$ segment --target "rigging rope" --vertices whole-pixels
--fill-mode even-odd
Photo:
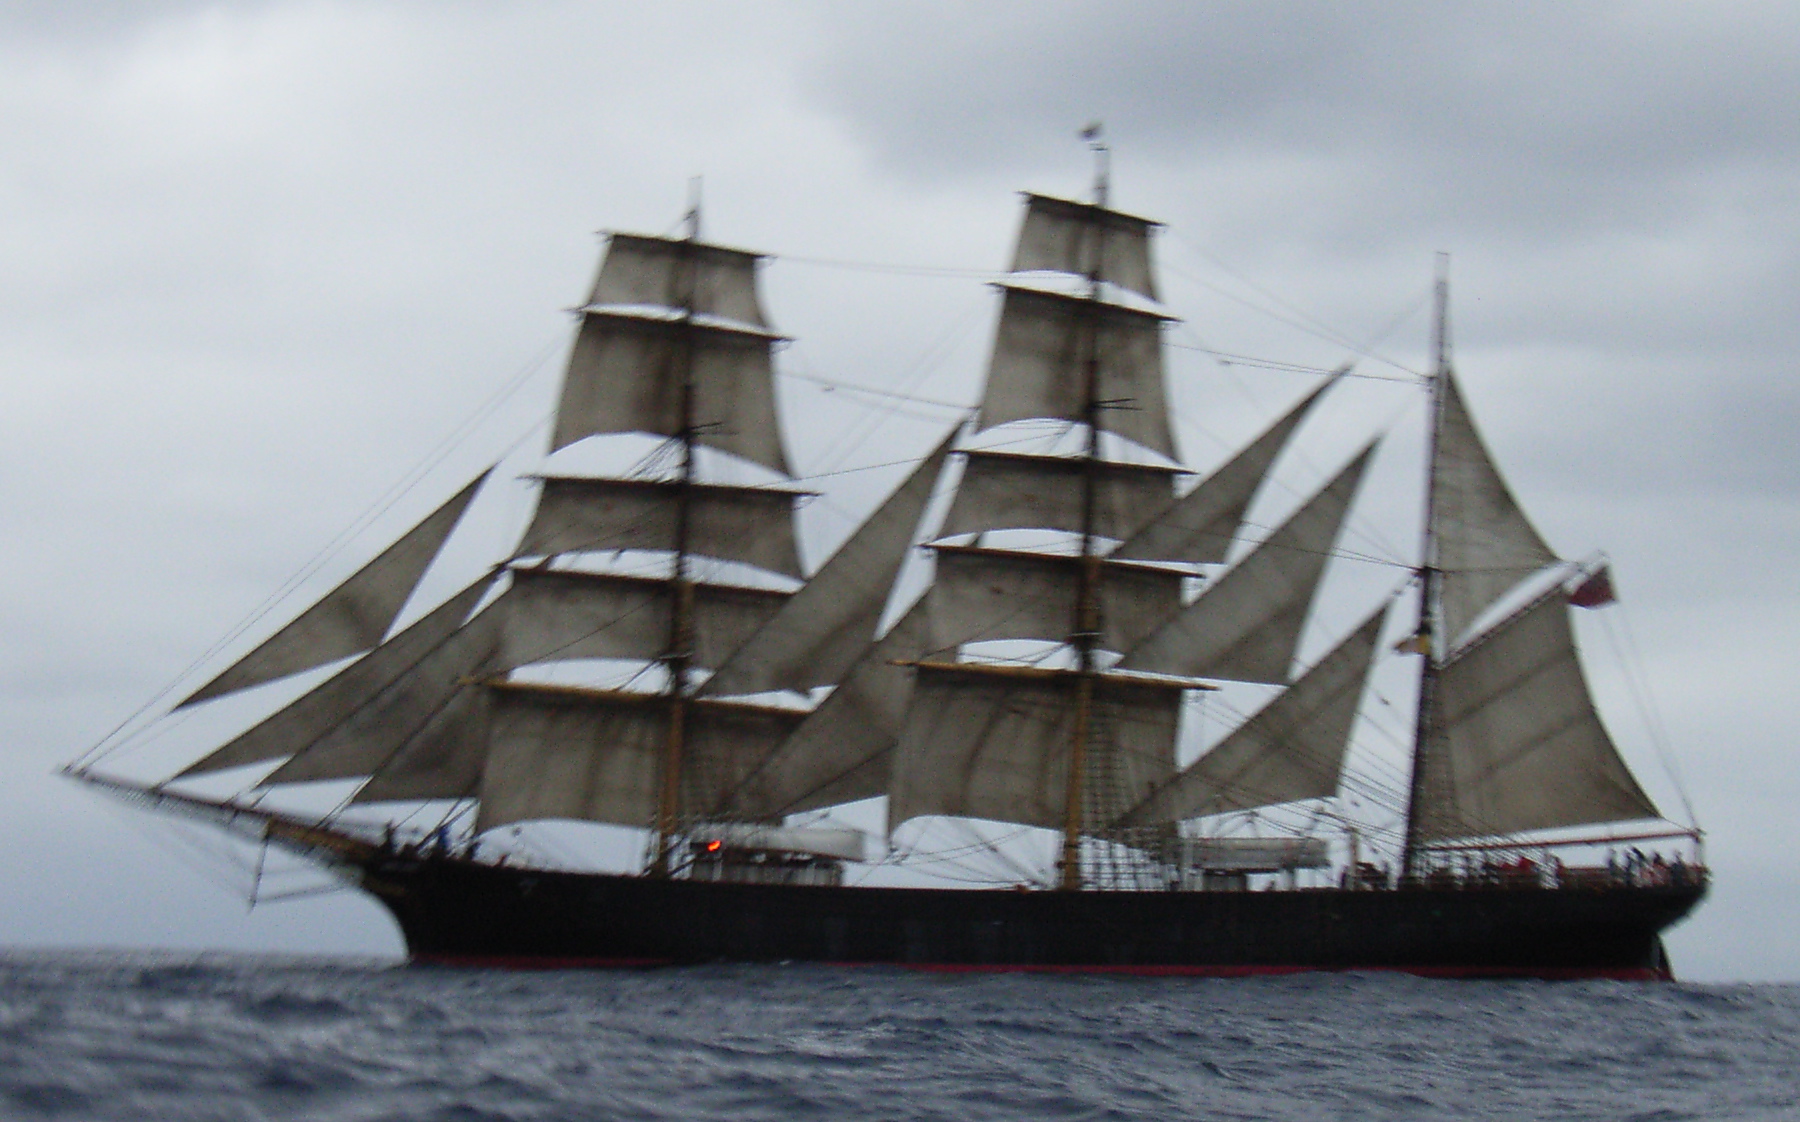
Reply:
[[[540,373],[556,350],[564,345],[561,334],[521,368],[514,377],[482,402],[476,409],[349,524],[232,629],[177,674],[175,678],[125,718],[70,765],[73,769],[96,766],[126,746],[141,728],[123,736],[124,731],[157,707],[199,668],[209,662],[257,624],[339,554],[350,543],[415,488],[502,405]],[[536,425],[511,446],[515,449],[535,431]]]

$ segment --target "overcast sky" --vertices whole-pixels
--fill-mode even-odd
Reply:
[[[1327,367],[1374,340],[1371,375],[1423,367],[1433,251],[1454,254],[1456,359],[1471,405],[1540,529],[1565,556],[1610,552],[1625,605],[1582,629],[1595,664],[1634,648],[1710,847],[1715,893],[1670,942],[1678,972],[1700,979],[1800,978],[1800,863],[1794,852],[1800,469],[1800,397],[1791,368],[1800,338],[1800,9],[1784,4],[904,3],[879,4],[63,3],[0,2],[0,476],[9,532],[0,559],[0,843],[0,945],[122,945],[398,953],[396,931],[376,906],[349,893],[246,910],[238,877],[210,872],[179,830],[49,776],[166,686],[421,464],[431,469],[324,569],[341,573],[520,439],[509,474],[533,470],[531,425],[550,408],[574,305],[592,274],[598,229],[673,231],[700,175],[709,237],[778,255],[765,274],[771,317],[798,341],[782,354],[784,409],[802,475],[921,452],[950,414],[929,409],[845,447],[857,410],[811,377],[972,403],[994,306],[981,281],[1006,261],[1021,189],[1077,196],[1092,173],[1076,131],[1102,119],[1114,151],[1114,204],[1169,224],[1158,251],[1177,328],[1171,369],[1184,449],[1204,469],[1311,383],[1300,375],[1216,364],[1199,347]],[[1385,420],[1398,432],[1361,522],[1402,508],[1412,391],[1373,379],[1355,387],[1290,476],[1289,494],[1316,482]],[[1594,667],[1595,684],[1627,756],[1667,811],[1681,801],[1635,717],[1622,673]],[[843,532],[867,485],[810,514],[813,558]],[[466,551],[502,550],[524,508],[497,502]],[[1318,644],[1367,607],[1353,604],[1323,622]]]

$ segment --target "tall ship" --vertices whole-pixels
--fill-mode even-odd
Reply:
[[[803,566],[795,520],[817,482],[792,478],[775,379],[778,344],[757,286],[760,255],[703,241],[696,207],[682,236],[611,235],[569,352],[548,451],[651,435],[656,450],[625,472],[534,474],[535,507],[515,549],[436,607],[403,614],[486,477],[471,482],[336,587],[144,727],[333,663],[342,668],[169,776],[134,778],[105,741],[66,773],[116,796],[303,856],[385,905],[416,963],[568,967],[783,961],[973,969],[1210,974],[1369,969],[1449,976],[1669,978],[1660,934],[1695,908],[1708,887],[1697,827],[1666,820],[1630,772],[1596,711],[1578,654],[1570,613],[1612,599],[1605,565],[1560,560],[1517,504],[1471,420],[1450,359],[1446,280],[1439,270],[1432,367],[1420,378],[1428,426],[1420,551],[1320,656],[1301,664],[1302,639],[1378,442],[1372,440],[1272,530],[1245,521],[1275,464],[1346,376],[1330,374],[1205,474],[1184,467],[1171,430],[1152,222],[1111,208],[1103,170],[1091,202],[1027,194],[978,406],[922,451],[868,443],[909,472],[821,565]],[[1358,781],[1345,764],[1376,666],[1404,659],[1404,756],[1385,829],[1346,807]],[[638,867],[601,871],[508,844],[525,825],[593,822],[631,831]],[[935,822],[990,860],[977,884],[904,877],[909,862],[954,861],[913,841]],[[1253,684],[1263,701],[1197,755],[1194,717],[1207,697]],[[330,811],[294,809],[283,794],[348,790]],[[846,826],[845,807],[886,824]]]

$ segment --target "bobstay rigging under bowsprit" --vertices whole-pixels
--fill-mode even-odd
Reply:
[[[684,238],[612,234],[568,357],[549,450],[636,433],[664,438],[663,453],[627,475],[542,474],[524,536],[507,559],[409,624],[395,624],[487,476],[469,483],[333,590],[181,700],[178,711],[353,657],[332,676],[161,781],[128,779],[85,758],[69,774],[113,793],[302,853],[342,874],[387,906],[419,962],[559,966],[791,960],[937,967],[1220,974],[1313,969],[1397,969],[1436,975],[1667,978],[1659,934],[1692,910],[1707,889],[1696,829],[1667,822],[1631,774],[1595,709],[1577,653],[1569,612],[1611,599],[1604,566],[1562,562],[1518,506],[1472,422],[1448,355],[1446,282],[1438,280],[1422,549],[1405,583],[1298,674],[1290,672],[1376,445],[1369,443],[1247,551],[1246,514],[1285,449],[1342,378],[1329,375],[1195,484],[1178,458],[1164,384],[1164,311],[1151,261],[1155,223],[1109,208],[1103,175],[1091,203],[1028,194],[978,409],[948,430],[825,563],[808,572],[796,541],[798,503],[777,408],[773,332],[757,289],[758,255],[701,241],[697,211]],[[1050,875],[978,888],[862,884],[866,838],[828,813],[870,799],[884,803],[889,833],[930,820],[998,822],[1059,838]],[[1416,662],[1410,767],[1388,836],[1345,813],[1346,760],[1373,668],[1384,657]],[[646,839],[641,870],[609,873],[555,867],[505,848],[508,830],[549,819],[637,827]],[[1273,697],[1190,763],[1179,752],[1191,698],[1233,683],[1261,683]],[[345,808],[324,815],[277,809],[263,795],[328,780],[355,784]],[[571,684],[543,670],[592,663],[637,667],[629,682]],[[242,795],[201,795],[196,783],[228,771],[253,776]],[[755,484],[707,477],[721,454],[768,478]],[[1297,807],[1290,833],[1232,833],[1221,824],[1277,821]],[[429,831],[395,828],[422,806],[449,807]],[[923,592],[902,571],[921,548],[932,572]]]

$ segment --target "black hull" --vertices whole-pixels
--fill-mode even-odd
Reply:
[[[533,967],[616,967],[770,961],[900,965],[943,970],[1025,970],[1227,975],[1315,970],[1397,970],[1426,975],[1654,979],[1670,977],[1658,935],[1687,914],[1705,893],[1703,884],[1552,889],[1493,887],[1237,892],[1083,892],[831,887],[718,883],[498,867],[456,858],[383,857],[360,864],[363,885],[396,916],[414,962]]]

